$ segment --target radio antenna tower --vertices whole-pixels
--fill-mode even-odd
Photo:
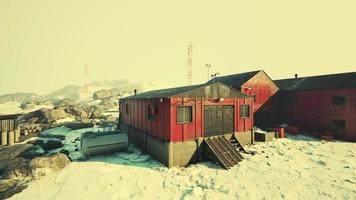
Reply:
[[[192,84],[192,58],[193,48],[193,44],[190,42],[189,41],[187,48],[187,55],[188,59],[187,60],[188,69],[187,78],[188,85],[191,86]]]

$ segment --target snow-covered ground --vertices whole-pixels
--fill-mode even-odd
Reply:
[[[143,154],[132,145],[127,153],[118,153],[107,156],[98,156],[82,162],[73,162],[59,173],[55,174],[30,182],[29,187],[22,192],[12,197],[11,199],[101,199],[210,199],[223,199],[356,199],[356,143],[340,142],[341,141],[331,142],[322,141],[306,136],[296,136],[288,135],[287,139],[281,139],[268,143],[258,143],[247,148],[258,152],[255,156],[244,154],[245,159],[238,165],[229,170],[225,170],[211,163],[193,164],[186,168],[177,167],[169,169],[158,162]]]

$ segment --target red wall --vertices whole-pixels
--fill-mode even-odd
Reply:
[[[171,99],[165,99],[160,103],[160,99],[126,100],[129,105],[129,114],[127,115],[125,111],[125,101],[121,101],[120,104],[121,122],[154,136],[158,137],[167,141],[174,141],[172,142],[193,140],[199,137],[204,137],[204,118],[203,120],[204,112],[204,105],[235,105],[235,132],[241,132],[251,130],[253,127],[253,101],[251,98],[247,99],[235,99],[231,98],[229,99],[225,98],[222,102],[215,99],[189,98],[173,98]],[[192,123],[182,124],[178,124],[176,119],[177,113],[177,105],[189,105],[193,106],[193,114]],[[147,115],[147,110],[148,104],[154,104],[158,105],[157,119],[153,121],[148,120]],[[240,105],[245,104],[250,105],[250,118],[240,118]]]
[[[170,103],[169,99],[161,99],[164,101],[160,103],[160,99],[133,99],[131,100],[120,101],[120,117],[122,122],[133,127],[149,134],[153,136],[161,138],[165,140],[170,140]],[[157,105],[156,120],[152,121],[148,119],[148,104],[153,104]],[[129,106],[129,114],[126,114],[125,107],[126,101]]]
[[[274,83],[265,73],[261,72],[260,72],[244,84],[243,84],[241,88],[241,92],[248,95],[254,95],[256,96],[256,100],[254,104],[254,110],[255,112],[272,96],[278,91],[278,88]]]
[[[328,90],[313,90],[291,91],[280,91],[276,100],[273,104],[274,116],[277,116],[279,122],[284,122],[292,124],[308,130],[313,130],[320,134],[324,134],[325,131],[331,131],[333,122],[335,120],[345,120],[346,125],[345,132],[338,137],[342,139],[356,141],[356,89],[330,89]],[[345,105],[332,105],[332,96],[345,96]]]

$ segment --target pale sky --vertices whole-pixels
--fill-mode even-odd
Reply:
[[[113,0],[109,1],[71,0],[0,0],[0,94],[15,92],[33,92],[43,94],[69,84],[84,84],[84,64],[89,66],[88,81],[124,78],[133,81],[155,82],[168,86],[183,85],[187,84],[187,45],[190,40],[193,44],[193,83],[205,82],[207,78],[206,62],[213,66],[210,72],[219,72],[224,75],[260,69],[265,70],[273,79],[293,77],[296,72],[301,76],[356,71],[356,0],[350,0],[257,0],[201,1],[187,0],[171,1],[165,0],[157,1]]]

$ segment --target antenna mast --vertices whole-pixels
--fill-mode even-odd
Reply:
[[[192,85],[192,58],[193,44],[190,42],[189,41],[187,48],[187,58],[188,56],[187,63],[188,67],[187,80],[189,86]]]

